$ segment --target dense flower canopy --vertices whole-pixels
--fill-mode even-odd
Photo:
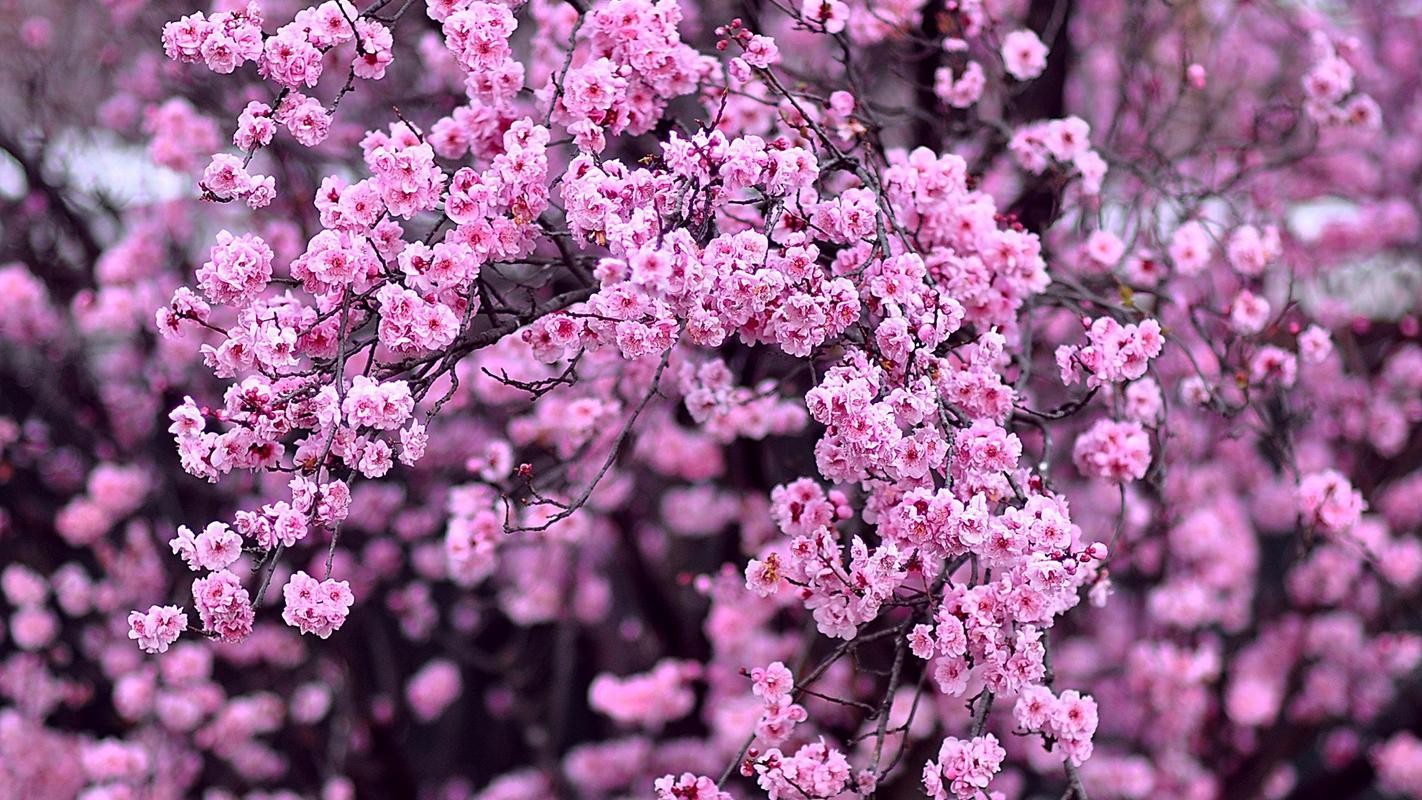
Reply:
[[[1422,83],[1416,79],[1422,16],[1411,4],[1090,0],[214,0],[0,1],[0,152],[0,798],[386,798],[742,800],[1422,797],[1422,629],[1422,327],[1415,316],[1422,289]]]

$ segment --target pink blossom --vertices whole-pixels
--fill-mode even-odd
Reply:
[[[133,611],[128,617],[129,631],[129,638],[136,640],[143,651],[149,653],[165,653],[187,627],[188,623],[187,616],[177,606],[160,606],[154,605],[146,612]]]
[[[197,272],[198,281],[208,299],[215,303],[246,305],[256,298],[266,287],[272,276],[273,253],[264,241],[254,234],[234,235],[226,231],[221,231],[210,253],[210,258]]]
[[[695,775],[691,773],[684,773],[679,777],[667,775],[657,779],[654,785],[657,800],[731,800],[732,795],[719,790],[714,780],[708,777]]]
[[[768,704],[773,704],[789,695],[794,685],[793,677],[789,670],[780,662],[775,662],[764,668],[757,667],[750,672],[753,683],[753,692]]]
[[[193,582],[194,602],[206,632],[225,642],[239,642],[251,634],[255,614],[250,604],[250,597],[235,574],[224,569]]]
[[[1379,783],[1384,790],[1401,796],[1414,797],[1422,793],[1422,742],[1409,732],[1396,733],[1384,742],[1374,747],[1368,755],[1379,775]]]
[[[1102,419],[1098,421],[1085,433],[1078,437],[1073,449],[1074,462],[1084,475],[1120,482],[1144,478],[1151,461],[1150,439],[1139,422],[1120,422]]]
[[[1116,235],[1108,231],[1094,231],[1088,238],[1086,245],[1087,252],[1092,260],[1105,267],[1114,267],[1120,262],[1125,250],[1124,245]]]
[[[926,793],[934,800],[947,800],[951,798],[971,800],[980,796],[1000,769],[1006,753],[994,735],[990,734],[964,741],[950,736],[942,742],[936,761],[928,760],[923,769],[923,783]]]
[[[328,579],[319,582],[304,572],[298,571],[291,577],[283,588],[285,604],[282,617],[287,624],[297,628],[304,634],[310,633],[325,639],[342,626],[354,601],[348,582]]]
[[[440,659],[427,663],[411,677],[405,688],[405,696],[418,719],[427,722],[434,720],[462,693],[463,687],[459,669],[452,661]]]
[[[1020,29],[1009,33],[1004,37],[1001,52],[1007,72],[1019,80],[1028,80],[1041,74],[1045,70],[1048,51],[1046,46],[1032,30]]]
[[[844,30],[849,14],[849,9],[845,4],[836,0],[805,0],[800,11],[806,21],[821,26],[828,34],[837,34]]]
[[[606,674],[596,676],[589,688],[589,703],[592,708],[623,724],[636,724],[652,729],[659,729],[667,723],[680,718],[691,711],[695,699],[689,685],[696,675],[695,666],[689,662],[664,660],[648,673],[619,678]]]
[[[1328,533],[1339,534],[1348,532],[1359,520],[1366,504],[1360,492],[1354,489],[1345,476],[1333,469],[1304,475],[1300,480],[1297,493],[1300,510],[1306,522],[1316,526]]]

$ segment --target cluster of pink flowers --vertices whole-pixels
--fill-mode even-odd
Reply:
[[[654,786],[657,800],[731,800],[732,795],[721,791],[710,777],[698,776],[688,773],[684,773],[678,777],[670,775],[657,779]]]
[[[293,91],[288,94],[273,114],[273,119],[287,128],[295,140],[305,147],[314,147],[324,141],[329,134],[333,116],[318,100]]]
[[[192,570],[222,571],[241,556],[241,538],[224,523],[212,522],[199,534],[195,535],[185,526],[180,526],[175,537],[169,542],[174,555],[179,555]]]
[[[188,623],[187,616],[177,606],[159,606],[153,605],[146,613],[135,611],[129,615],[129,637],[137,641],[141,649],[148,653],[165,653],[187,627]]]
[[[1378,125],[1383,113],[1377,102],[1370,95],[1355,90],[1356,69],[1344,55],[1355,45],[1350,41],[1334,42],[1322,31],[1314,31],[1311,42],[1317,60],[1301,81],[1307,98],[1305,109],[1318,123],[1326,125],[1345,125],[1372,128]]]
[[[646,133],[662,116],[669,100],[694,91],[698,79],[706,76],[711,69],[710,59],[682,42],[678,29],[684,11],[675,0],[613,0],[589,11],[583,27],[587,47],[574,49],[573,62],[560,78],[551,77],[555,118],[566,127],[584,151],[602,152],[607,134]]]
[[[664,660],[648,673],[620,678],[609,675],[600,675],[592,681],[588,693],[590,707],[625,725],[637,725],[656,730],[692,711],[695,699],[691,684],[700,674],[696,663]]]
[[[270,144],[275,135],[276,125],[273,109],[267,104],[255,100],[248,103],[238,117],[236,129],[233,136],[233,145],[243,151],[250,152]],[[212,163],[218,163],[218,159],[215,155]]]
[[[164,50],[170,59],[186,63],[203,62],[215,73],[230,74],[245,63],[259,61],[264,55],[263,19],[258,2],[248,2],[246,6],[232,11],[221,11],[208,16],[200,12],[189,15],[164,26],[162,38]]]
[[[718,440],[728,442],[737,438],[762,439],[771,435],[787,435],[802,430],[808,418],[802,405],[780,398],[770,390],[774,387],[767,381],[754,388],[734,385],[734,374],[721,359],[710,359],[698,365],[690,363],[684,364],[680,377],[680,389],[685,398],[684,403],[692,419]]]
[[[204,631],[225,642],[238,642],[244,639],[251,633],[255,616],[247,590],[243,588],[237,575],[223,568],[193,582],[194,604],[199,613]]]
[[[755,762],[754,772],[758,785],[771,800],[795,800],[799,798],[834,797],[858,788],[848,760],[844,755],[821,739],[817,742],[806,744],[790,755],[784,754],[777,748],[772,748]]]
[[[767,744],[778,745],[789,739],[796,725],[807,720],[807,713],[804,707],[794,702],[794,678],[782,662],[775,662],[766,667],[753,669],[750,674],[753,684],[753,692],[763,702],[763,711],[755,731],[756,737]]]
[[[1159,323],[1152,319],[1124,325],[1109,317],[1099,317],[1086,323],[1088,344],[1084,346],[1061,345],[1056,351],[1056,359],[1064,383],[1070,385],[1082,379],[1083,372],[1087,386],[1094,387],[1112,383],[1133,381],[1142,378],[1148,370],[1151,360],[1159,356],[1165,343]]]
[[[935,800],[948,800],[953,797],[962,800],[976,800],[984,796],[991,780],[998,773],[1007,754],[993,734],[966,740],[950,737],[943,741],[936,760],[927,761],[923,769],[923,783],[928,796]]]
[[[408,386],[404,381],[379,383],[363,375],[358,375],[353,380],[339,406],[339,412],[351,428],[371,428],[384,431],[398,428],[411,418],[415,405]]]
[[[144,128],[149,137],[148,150],[150,156],[157,164],[182,172],[188,172],[208,158],[210,153],[220,146],[221,136],[217,124],[211,119],[199,113],[189,101],[178,96],[144,110]]]
[[[319,582],[304,572],[297,571],[289,580],[283,589],[285,608],[282,616],[285,621],[305,634],[310,633],[326,639],[344,623],[354,599],[347,582],[328,579]]]
[[[0,266],[0,320],[0,333],[5,340],[19,344],[38,344],[54,333],[55,313],[45,285],[23,264],[14,263]]]
[[[1135,421],[1118,421],[1102,419],[1076,439],[1073,449],[1074,462],[1084,475],[1120,482],[1144,479],[1151,462],[1150,437],[1140,423]]]
[[[445,44],[454,55],[463,69],[476,79],[505,70],[518,68],[510,59],[511,53],[508,41],[518,24],[507,5],[484,2],[458,3],[446,12],[437,5],[432,5],[432,17],[442,24]]]
[[[1354,489],[1345,476],[1333,469],[1306,475],[1300,479],[1297,493],[1299,508],[1305,522],[1329,534],[1345,534],[1358,523],[1366,504],[1361,493]]]
[[[317,9],[306,9],[294,20],[278,29],[276,33],[265,40],[259,67],[262,75],[288,88],[312,87],[317,84],[323,71],[323,50],[352,38],[355,32],[345,17],[346,12],[338,4],[343,0],[330,0]]]
[[[199,184],[202,190],[219,200],[244,199],[248,206],[254,210],[263,208],[270,204],[275,197],[275,180],[270,176],[256,176],[249,174],[242,161],[231,155],[222,153],[214,155]],[[246,140],[239,127],[239,139]],[[251,142],[254,147],[256,142],[254,137]]]
[[[265,290],[272,276],[273,252],[261,238],[253,234],[234,235],[223,230],[217,236],[208,261],[196,273],[199,285],[210,302],[236,306],[248,305]]]
[[[93,784],[82,793],[86,797],[132,797],[151,772],[153,765],[149,753],[140,745],[115,739],[104,739],[85,746],[80,754],[80,765],[85,776]]]
[[[454,800],[542,797],[814,800],[922,791],[936,800],[1135,798],[1285,797],[1298,784],[1416,795],[1418,744],[1396,727],[1422,647],[1405,614],[1422,590],[1422,482],[1412,444],[1422,420],[1422,335],[1408,255],[1419,245],[1416,53],[1422,22],[1388,2],[1309,11],[1288,3],[1154,4],[1076,0],[1043,19],[1020,3],[817,0],[741,8],[714,0],[223,1],[162,28],[138,0],[107,0],[64,26],[105,25],[97,50],[30,3],[11,65],[28,94],[0,145],[24,186],[6,195],[0,276],[0,613],[0,797],[347,798],[404,789]],[[164,177],[96,188],[72,153],[29,131],[90,133],[101,143],[143,146]]]
[[[1422,797],[1422,741],[1412,734],[1404,732],[1395,735],[1371,751],[1370,757],[1379,775],[1379,784],[1383,790],[1399,797],[1411,798]]]
[[[0,588],[6,601],[17,609],[10,619],[10,632],[15,642],[21,649],[29,651],[38,650],[49,645],[58,633],[58,619],[45,607],[50,587],[44,577],[20,564],[10,564],[0,575]]]
[[[1099,153],[1090,146],[1090,123],[1079,117],[1068,117],[1037,122],[1020,127],[1015,131],[1009,144],[1009,149],[1020,166],[1031,174],[1041,174],[1053,167],[1079,175],[1083,191],[1089,195],[1099,195],[1108,165]]]
[[[1064,691],[1058,697],[1045,687],[1033,687],[1020,694],[1013,708],[1014,716],[1019,727],[1025,731],[1042,733],[1062,747],[1071,763],[1080,766],[1090,758],[1093,749],[1092,738],[1099,722],[1097,705],[1094,699],[1073,690]]]

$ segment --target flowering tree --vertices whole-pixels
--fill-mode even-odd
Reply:
[[[416,797],[842,800],[846,799],[1422,797],[1416,606],[1422,586],[1422,347],[1416,345],[1422,108],[1414,63],[1422,19],[1397,1],[1312,11],[1293,3],[1096,0],[705,0],[391,0],[9,3],[0,130],[0,473],[4,638],[0,642],[0,796],[44,798]]]

